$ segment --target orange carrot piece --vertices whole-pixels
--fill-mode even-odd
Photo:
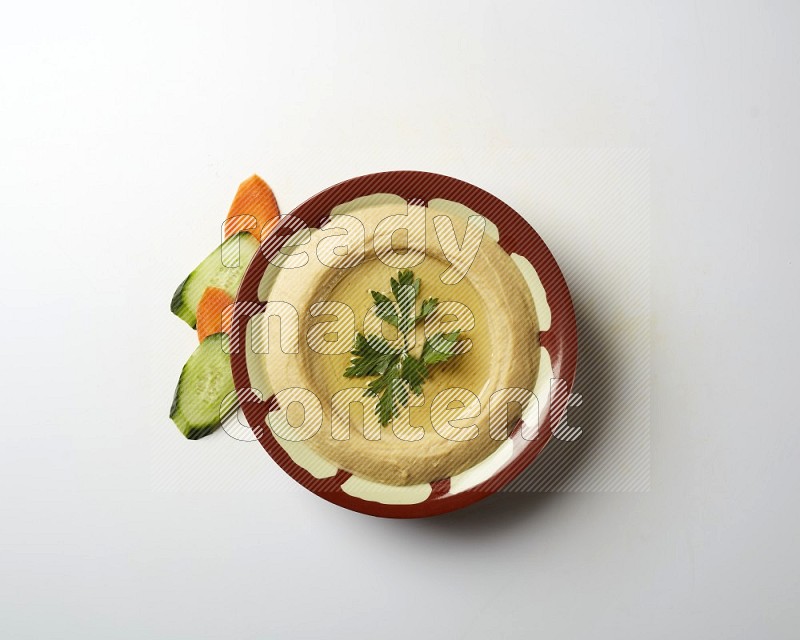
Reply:
[[[259,242],[266,235],[261,232],[272,220],[277,220],[280,214],[279,208],[272,190],[266,182],[256,174],[241,183],[232,204],[225,223],[225,238],[229,237],[241,231],[249,231]]]
[[[197,314],[197,330],[199,341],[202,342],[206,337],[215,333],[230,331],[232,319],[233,299],[225,290],[209,286],[204,292],[198,305]]]

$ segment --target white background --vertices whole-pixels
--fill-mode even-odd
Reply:
[[[546,637],[557,638],[796,638],[798,583],[797,452],[800,442],[795,411],[798,301],[797,237],[799,6],[792,2],[402,3],[153,4],[19,3],[5,7],[0,25],[0,187],[3,357],[0,459],[0,636],[11,638],[284,638]],[[486,188],[526,214],[552,246],[569,278],[592,267],[593,238],[601,275],[609,265],[608,229],[583,209],[541,196],[553,187],[531,180],[528,163],[549,148],[637,148],[649,154],[652,303],[649,320],[652,395],[650,491],[635,493],[506,493],[448,517],[406,522],[372,519],[333,507],[284,479],[264,453],[223,439],[186,443],[165,418],[174,381],[196,338],[167,312],[171,291],[212,244],[237,183],[254,171],[268,178],[285,210],[334,182],[378,169],[415,168],[455,175]],[[164,474],[164,449],[192,476]],[[587,315],[593,339],[603,340],[603,326]],[[573,188],[589,193],[586,174],[575,173]],[[206,471],[220,482],[191,484]],[[608,304],[623,300],[616,283]],[[617,251],[621,271],[631,255]]]

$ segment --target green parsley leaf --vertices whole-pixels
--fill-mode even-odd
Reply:
[[[380,292],[376,291],[370,291],[371,294],[376,304],[375,311],[376,315],[381,319],[396,327],[398,326],[398,313],[395,305],[387,296]]]
[[[365,391],[365,395],[378,397],[378,402],[375,411],[379,418],[382,426],[385,426],[397,412],[397,407],[398,399],[395,397],[400,394],[404,386],[404,382],[400,377],[401,369],[401,365],[398,361],[390,367],[381,377],[377,378],[369,383]],[[406,393],[405,403],[407,403],[407,391]]]
[[[448,361],[457,354],[456,347],[456,342],[460,332],[455,331],[450,333],[436,333],[430,339],[426,340],[423,346],[422,359],[426,364],[431,365]]]
[[[417,320],[423,320],[433,313],[438,305],[438,298],[430,297],[423,301],[421,307],[420,312],[417,317]]]
[[[380,335],[369,335],[357,334],[349,367],[344,371],[344,376],[350,378],[374,377],[365,388],[365,395],[378,398],[375,411],[384,427],[397,414],[400,408],[407,406],[412,392],[418,395],[422,393],[423,385],[429,374],[430,366],[447,361],[457,355],[456,343],[460,331],[446,333],[437,333],[424,343],[421,356],[417,359],[409,353],[406,345],[401,349],[395,348]],[[399,271],[397,278],[389,279],[394,301],[384,294],[375,290],[369,291],[375,303],[375,315],[396,327],[403,338],[403,344],[408,345],[408,338],[417,322],[430,316],[438,306],[438,299],[431,297],[423,301],[420,310],[416,313],[416,303],[421,285],[421,279],[415,279],[412,270]]]
[[[418,395],[422,393],[422,385],[428,374],[428,368],[423,360],[408,356],[402,362],[401,375],[414,393]]]
[[[417,297],[420,285],[419,278],[415,282],[413,272],[409,270],[398,272],[398,279],[391,278],[391,289],[400,310],[398,328],[402,334],[407,334],[414,325],[416,321],[415,310]]]
[[[401,356],[403,352],[392,348],[382,336],[373,336],[366,337],[361,334],[357,334],[355,348],[350,352],[353,356],[350,366],[344,372],[344,377],[365,377],[375,375],[383,375],[390,367]]]

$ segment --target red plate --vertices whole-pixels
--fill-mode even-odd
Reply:
[[[296,231],[300,222],[311,228],[318,228],[324,224],[333,208],[360,197],[381,193],[395,194],[407,200],[429,202],[434,199],[443,199],[459,203],[484,216],[498,228],[500,246],[509,254],[517,254],[527,260],[533,268],[544,291],[551,316],[549,327],[540,332],[540,345],[548,352],[553,378],[559,380],[556,393],[550,393],[546,401],[540,398],[539,424],[532,430],[520,420],[509,437],[511,444],[491,475],[470,486],[461,479],[452,484],[449,478],[432,483],[428,496],[409,504],[406,498],[383,501],[362,497],[365,493],[342,487],[352,476],[342,469],[320,478],[296,463],[267,427],[253,429],[264,449],[292,478],[317,495],[333,503],[358,512],[385,517],[408,518],[431,516],[459,509],[498,491],[524,470],[544,448],[564,413],[575,376],[577,355],[577,333],[573,306],[567,285],[555,259],[541,238],[520,215],[496,197],[470,184],[447,176],[417,171],[393,171],[357,177],[330,187],[306,201],[282,219],[262,245],[249,265],[236,299],[231,346],[232,371],[241,407],[249,425],[265,425],[266,415],[276,407],[274,398],[257,398],[253,391],[247,361],[245,333],[249,319],[263,311],[265,304],[257,295],[259,284],[270,260],[275,256],[287,237]],[[535,437],[523,437],[534,432]]]

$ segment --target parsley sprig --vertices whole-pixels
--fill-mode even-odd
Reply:
[[[412,270],[399,271],[397,278],[391,278],[390,286],[393,299],[379,291],[370,291],[375,304],[375,313],[381,319],[396,327],[403,340],[403,348],[395,348],[380,335],[357,334],[350,364],[343,376],[350,378],[375,377],[367,384],[365,395],[378,398],[376,412],[383,427],[409,402],[410,393],[421,394],[423,385],[430,372],[430,367],[447,361],[457,355],[456,342],[460,332],[438,332],[425,341],[421,354],[418,358],[409,353],[409,337],[419,321],[424,320],[434,313],[439,303],[438,298],[430,297],[424,300],[417,312],[417,304],[421,283],[419,278],[415,279]]]

